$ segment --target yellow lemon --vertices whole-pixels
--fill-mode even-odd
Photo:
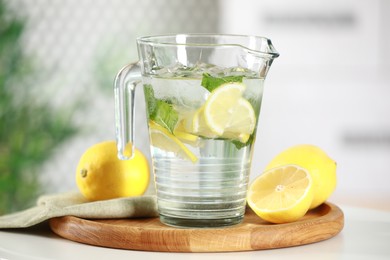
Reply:
[[[265,172],[254,180],[254,182],[250,185],[247,196],[247,201],[252,210],[259,216],[265,220],[274,223],[281,223],[292,222],[297,220],[304,216],[309,209],[313,198],[313,184],[312,179],[307,170],[295,165],[287,165],[271,169]]]
[[[283,151],[272,159],[270,163],[266,166],[266,170],[276,167],[288,164],[295,164],[307,169],[313,179],[314,189],[314,197],[310,207],[310,209],[314,208],[320,205],[328,199],[335,189],[337,181],[336,176],[336,162],[329,157],[323,150],[316,146],[307,144],[293,146]]]
[[[181,158],[189,160],[195,163],[199,160],[194,153],[188,148],[184,144],[179,138],[172,134],[165,128],[153,121],[151,119],[149,122],[150,137],[151,145],[153,146],[169,152],[173,152],[177,156]]]
[[[255,129],[256,123],[256,116],[251,103],[242,96],[245,89],[245,85],[241,83],[227,83],[220,86],[212,91],[203,105],[197,109],[185,115],[180,123],[179,123],[185,131],[194,135],[209,138],[219,138],[237,140],[243,143],[246,143]]]
[[[148,161],[144,155],[137,148],[133,158],[129,160],[119,160],[117,156],[117,149],[115,141],[106,141],[92,146],[86,150],[79,160],[76,171],[76,183],[81,193],[88,199],[92,201],[111,199],[121,197],[136,196],[144,194],[149,184],[150,174]]]
[[[175,136],[181,141],[192,146],[197,147],[199,144],[199,136],[193,134],[188,131],[187,130],[184,125],[184,120],[181,120],[176,126],[173,132],[174,136]]]
[[[192,129],[194,133],[200,136],[208,138],[216,138],[218,137],[208,126],[205,120],[204,113],[204,106],[201,106],[195,113],[193,116],[192,121]]]
[[[204,106],[204,118],[207,125],[213,133],[221,137],[225,137],[224,134],[227,134],[227,138],[235,136],[239,139],[248,139],[250,134],[252,134],[255,128],[256,122],[256,116],[252,106],[242,95],[245,89],[245,85],[238,83],[228,83],[220,86],[211,92]]]
[[[227,131],[225,132],[220,136],[219,136],[211,130],[207,123],[205,119],[204,110],[204,106],[202,106],[193,114],[191,119],[187,119],[185,127],[187,126],[186,130],[191,131],[196,135],[208,138],[224,138],[229,139],[238,140],[243,143],[247,142],[250,136],[249,134],[237,132],[231,132]],[[190,124],[188,123],[190,120]]]

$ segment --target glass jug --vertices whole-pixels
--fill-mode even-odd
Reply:
[[[150,145],[160,221],[165,224],[177,227],[216,227],[233,225],[241,222],[245,214],[246,198],[251,162],[262,98],[265,77],[274,59],[279,55],[268,38],[253,36],[193,34],[181,34],[177,35],[153,36],[137,38],[139,61],[125,66],[115,78],[115,96],[116,134],[119,159],[130,159],[134,149],[134,100],[136,85],[143,84],[146,106],[146,111],[150,140]]]

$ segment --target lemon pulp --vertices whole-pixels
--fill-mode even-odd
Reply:
[[[245,85],[238,83],[229,83],[220,86],[211,93],[204,106],[204,116],[206,124],[212,132],[221,137],[231,138],[233,136],[237,137],[252,134],[254,130],[256,122],[256,118],[254,110],[252,106],[242,95],[245,89]]]
[[[327,200],[336,188],[337,181],[336,174],[336,162],[329,157],[324,151],[317,146],[308,144],[303,144],[290,147],[280,153],[272,159],[270,163],[266,166],[266,170],[276,167],[288,164],[295,164],[306,169],[310,174],[313,180],[314,190],[314,197],[310,207],[310,209],[317,207]]]
[[[265,172],[254,180],[254,182],[250,185],[247,196],[247,201],[252,210],[259,216],[265,220],[274,223],[283,223],[295,221],[304,216],[309,209],[310,206],[313,199],[313,182],[311,177],[307,170],[295,165],[287,165],[271,169]]]

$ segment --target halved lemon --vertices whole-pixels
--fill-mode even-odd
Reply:
[[[318,146],[306,144],[292,146],[281,152],[273,158],[265,168],[267,170],[281,165],[290,164],[298,165],[308,170],[313,180],[314,192],[314,197],[310,209],[317,207],[324,202],[331,196],[335,189],[337,184],[337,179],[336,172],[337,164],[333,159],[329,157],[327,153]]]
[[[190,160],[193,162],[199,161],[195,154],[192,153],[177,137],[172,134],[165,128],[151,120],[149,121],[150,135],[151,143],[152,145],[165,151],[172,152],[177,156],[181,158]]]
[[[250,185],[247,196],[247,200],[248,204],[255,213],[264,220],[274,223],[281,223],[292,222],[297,220],[304,216],[309,209],[313,199],[313,182],[311,176],[307,170],[296,165],[286,165],[268,170],[254,180],[254,182]]]
[[[238,83],[227,83],[219,87],[211,92],[204,106],[204,119],[209,129],[215,134],[221,137],[224,137],[224,133],[228,133],[227,137],[231,138],[231,135],[239,137],[239,135],[246,135],[248,136],[254,132],[256,122],[256,118],[254,110],[252,106],[242,95],[245,89],[245,85]]]

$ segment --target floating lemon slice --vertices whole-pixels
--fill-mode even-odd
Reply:
[[[247,198],[248,204],[256,214],[265,220],[274,223],[283,223],[295,221],[304,216],[309,209],[313,199],[314,187],[312,179],[308,171],[305,169],[295,165],[285,165],[267,171],[255,179],[249,188]]]
[[[242,141],[248,140],[249,136],[253,133],[256,123],[256,118],[254,110],[252,106],[242,95],[245,89],[245,85],[238,83],[229,83],[220,86],[211,93],[204,106],[204,119],[209,129],[216,135],[221,137],[241,139]]]
[[[173,152],[176,155],[181,158],[190,160],[195,163],[198,159],[177,137],[172,134],[165,128],[159,125],[153,121],[149,121],[150,133],[151,143],[152,145],[165,151]]]
[[[199,144],[199,136],[189,133],[191,131],[187,131],[184,125],[184,120],[181,120],[177,125],[173,132],[173,133],[179,140],[183,142],[191,145],[197,147]]]
[[[249,140],[250,136],[250,134],[244,133],[236,133],[224,132],[224,134],[222,136],[223,138],[237,140],[241,142],[241,143],[245,143]]]
[[[194,133],[207,138],[216,138],[219,136],[213,132],[208,126],[205,120],[204,113],[204,107],[202,106],[196,111],[192,119],[192,125]]]

